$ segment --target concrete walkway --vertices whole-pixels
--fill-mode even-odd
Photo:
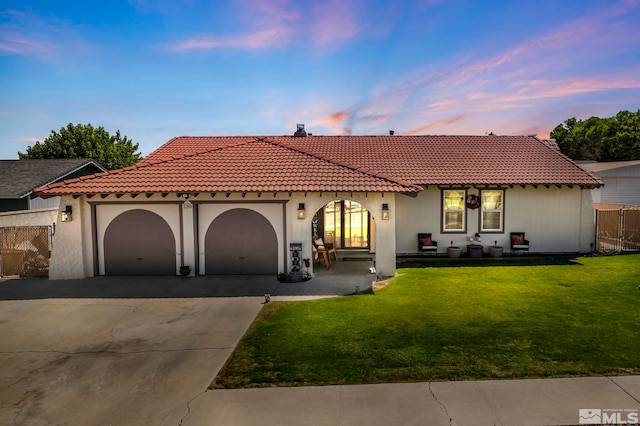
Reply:
[[[640,406],[640,376],[452,382],[285,388],[215,390],[204,393],[190,403],[190,412],[183,422],[184,426],[207,425],[293,425],[336,426],[359,425],[462,425],[577,425],[588,420],[593,422],[583,424],[620,424],[637,423]]]

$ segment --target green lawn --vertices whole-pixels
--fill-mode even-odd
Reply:
[[[484,262],[468,263],[461,267],[429,267],[426,263],[398,269],[398,274],[387,287],[372,294],[304,302],[270,303],[265,306],[212,386],[218,388],[316,385],[509,378],[615,374],[640,374],[640,255],[588,257],[541,266],[481,266]]]

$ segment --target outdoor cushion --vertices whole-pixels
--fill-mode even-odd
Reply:
[[[427,237],[423,238],[420,238],[421,245],[424,247],[428,247],[433,246],[433,242],[431,238]]]
[[[516,235],[512,235],[512,243],[515,245],[522,245],[524,241],[524,236],[520,234],[514,234]]]

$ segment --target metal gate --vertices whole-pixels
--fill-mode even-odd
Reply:
[[[634,209],[621,209],[617,210],[596,210],[596,250],[601,252],[620,251],[640,251],[640,210]]]
[[[0,275],[5,276],[31,276],[48,277],[49,265],[51,251],[52,235],[50,226],[31,226],[27,227],[14,227],[0,228]]]

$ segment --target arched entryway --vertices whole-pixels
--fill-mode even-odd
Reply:
[[[104,241],[104,259],[106,275],[176,275],[176,248],[174,235],[166,221],[156,213],[141,209],[134,209],[120,214],[110,223],[105,232]]]
[[[371,239],[374,225],[370,214],[365,206],[355,201],[347,200],[336,200],[328,203],[322,208],[315,213],[312,223],[312,234],[317,235],[323,238],[325,242],[332,244],[337,249],[371,249]]]
[[[278,271],[278,245],[276,232],[270,222],[262,215],[250,209],[237,208],[224,212],[213,221],[207,230],[204,243],[205,253],[205,274],[240,275],[244,274],[253,275],[276,275]]]

